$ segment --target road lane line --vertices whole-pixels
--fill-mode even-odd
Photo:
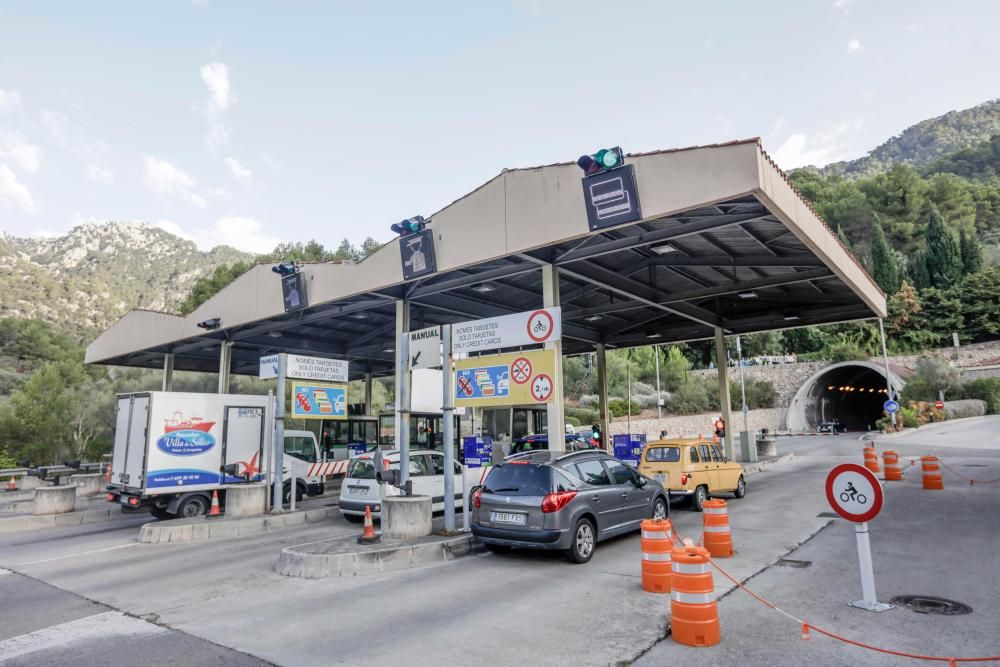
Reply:
[[[11,574],[11,571],[3,568],[0,568],[0,576],[4,575]]]
[[[135,542],[87,551],[61,555],[55,557],[17,564],[17,567],[21,567],[46,563],[68,558],[70,558],[98,553],[138,546],[141,543]]]
[[[89,616],[0,641],[0,656],[5,661],[43,651],[70,647],[79,642],[125,638],[135,639],[148,637],[169,632],[166,628],[126,615],[118,611],[111,611]]]

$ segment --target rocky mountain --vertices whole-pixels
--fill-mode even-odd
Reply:
[[[80,225],[64,236],[51,238],[19,238],[0,234],[0,316],[39,319],[51,322],[75,338],[86,339],[113,322],[130,309],[138,307],[159,310],[174,310],[197,279],[210,273],[218,266],[251,259],[252,255],[222,245],[204,253],[191,243],[150,224],[113,223]]]
[[[975,107],[959,111],[952,111],[938,117],[925,120],[911,126],[874,149],[867,156],[851,161],[832,163],[819,170],[825,175],[838,174],[853,177],[869,176],[884,171],[894,162],[905,163],[920,168],[949,153],[972,147],[987,141],[994,135],[1000,134],[1000,99],[986,102]]]

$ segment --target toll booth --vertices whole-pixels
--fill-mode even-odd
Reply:
[[[481,409],[481,422],[479,431],[484,435],[490,436],[493,442],[508,449],[511,444],[517,439],[530,434],[542,434],[547,432],[547,410],[544,406],[507,406]]]
[[[409,436],[409,448],[414,449],[434,449],[443,452],[443,415],[439,412],[418,412],[414,411],[410,413]],[[396,447],[395,436],[395,412],[388,411],[380,414],[378,418],[378,443],[383,448],[392,448]],[[461,456],[460,437],[462,416],[457,414],[454,417],[454,439],[453,444],[456,454],[456,460],[460,460]]]
[[[642,450],[645,446],[646,442],[646,438],[645,434],[615,434],[613,437],[613,455],[617,458],[634,467],[638,467],[639,462],[641,459]]]
[[[373,416],[350,416],[345,420],[324,420],[320,421],[319,438],[320,446],[326,460],[340,460],[368,450],[378,445],[378,418]]]

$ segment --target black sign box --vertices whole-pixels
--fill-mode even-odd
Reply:
[[[635,183],[633,165],[625,165],[617,169],[582,178],[585,203],[590,231],[596,230],[638,220],[642,218]]]
[[[433,231],[428,228],[416,233],[401,237],[399,241],[403,276],[406,281],[436,272],[436,258],[434,250],[434,244]]]
[[[308,306],[305,282],[301,273],[297,272],[293,274],[281,277],[282,287],[282,292],[285,312],[303,309]]]

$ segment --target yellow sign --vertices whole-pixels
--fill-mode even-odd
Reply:
[[[292,386],[292,395],[290,417],[304,419],[338,419],[343,420],[347,418],[347,385],[336,385],[310,382],[306,383],[296,382]]]
[[[543,404],[550,402],[555,395],[555,350],[536,350],[532,351],[476,357],[455,361],[455,407],[471,406],[475,407],[505,405]]]

